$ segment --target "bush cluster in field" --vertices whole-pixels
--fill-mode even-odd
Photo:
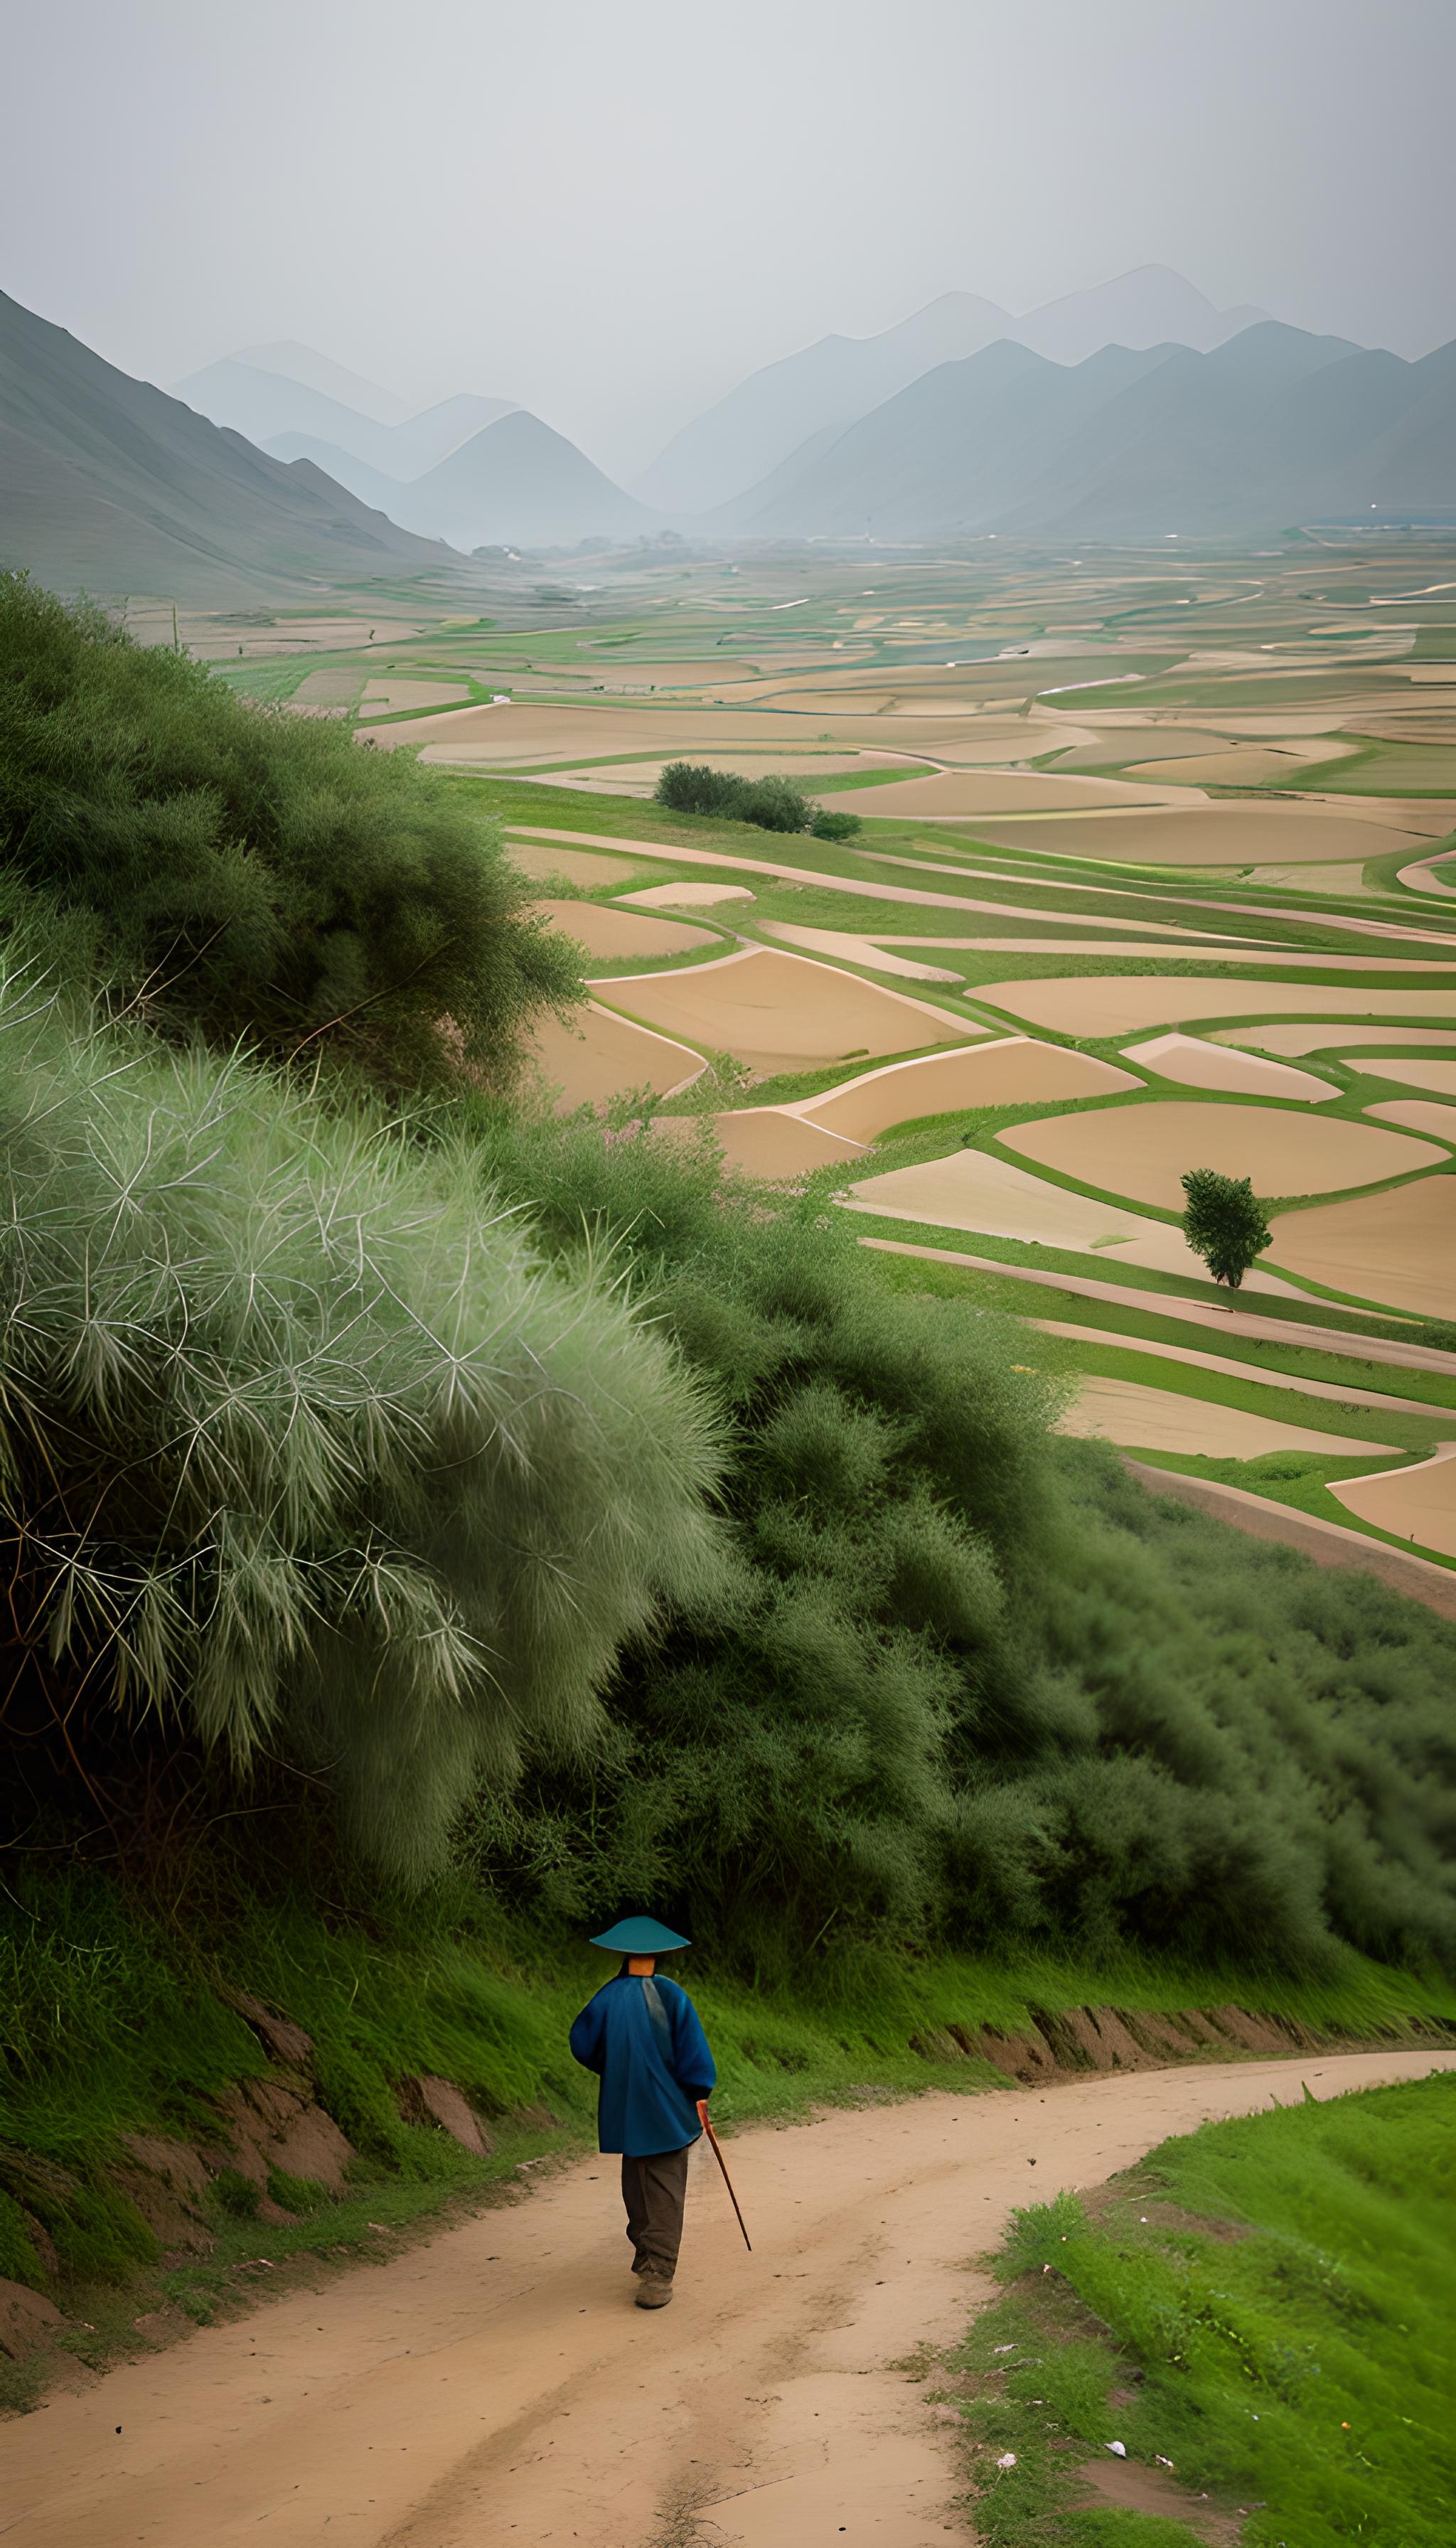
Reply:
[[[957,2365],[971,2380],[963,2412],[977,2478],[976,2532],[992,2548],[1029,2548],[1033,2541],[1141,2541],[1164,2533],[1133,2512],[1078,2512],[1075,2468],[1121,2439],[1131,2460],[1167,2467],[1191,2500],[1203,2494],[1247,2513],[1246,2548],[1335,2548],[1354,2537],[1380,2548],[1442,2548],[1456,2530],[1456,2464],[1447,2410],[1456,2363],[1448,2297],[1456,2259],[1456,2075],[1218,2124],[1164,2143],[1130,2177],[1116,2179],[1095,2220],[1073,2195],[1020,2214],[997,2268],[1011,2295],[978,2320]],[[1170,2521],[1167,2540],[1196,2540],[1198,2530]]]
[[[854,837],[862,827],[858,815],[822,808],[797,781],[785,774],[771,774],[755,779],[713,770],[710,766],[674,762],[664,766],[654,791],[655,802],[669,811],[698,815],[712,815],[781,833],[810,833],[821,839],[842,840]]]

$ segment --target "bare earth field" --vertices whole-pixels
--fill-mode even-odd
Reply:
[[[1330,1493],[1353,1513],[1392,1534],[1456,1559],[1456,1445],[1453,1441],[1419,1466],[1334,1484]]]
[[[1434,1068],[1445,1070],[1452,1065],[1411,1061],[1404,1057],[1404,1046],[1427,1048],[1456,1046],[1456,1030],[1393,1027],[1354,1031],[1290,1024],[1274,1024],[1260,1027],[1222,1030],[1216,1039],[1220,1044],[1252,1047],[1278,1053],[1304,1055],[1330,1051],[1350,1059],[1390,1052],[1398,1056],[1397,1066],[1380,1075],[1401,1079],[1411,1085],[1456,1090],[1456,1080],[1435,1082],[1412,1074]]]
[[[1113,1037],[1155,1026],[1262,1015],[1313,1015],[1329,1019],[1428,1017],[1432,1024],[1447,1024],[1456,1014],[1456,988],[1415,992],[1378,983],[1359,989],[1296,983],[1229,979],[1100,977],[1095,975],[1006,981],[977,987],[976,999],[1042,1028],[1076,1037]]]
[[[1233,1407],[1125,1380],[1093,1376],[1080,1383],[1075,1400],[1059,1420],[1058,1429],[1073,1436],[1099,1436],[1129,1447],[1221,1458],[1254,1458],[1281,1451],[1348,1452],[1352,1457],[1368,1456],[1386,1446],[1266,1417]]]
[[[839,963],[855,965],[896,977],[929,982],[946,982],[958,985],[961,977],[954,971],[901,956],[874,940],[849,933],[812,928],[781,922],[766,922],[764,931],[775,941]]]
[[[638,870],[632,861],[559,844],[512,842],[510,849],[511,864],[534,880],[545,882],[562,879],[591,890],[628,881]]]
[[[1415,827],[1340,815],[1331,820],[1326,809],[1292,805],[1231,804],[1221,800],[1196,809],[1117,814],[1087,821],[1046,816],[1014,830],[1003,821],[986,828],[981,836],[1003,847],[1143,866],[1239,866],[1276,861],[1283,864],[1342,858],[1369,860],[1412,849],[1419,835]]]
[[[783,1109],[748,1107],[707,1116],[658,1116],[651,1127],[655,1138],[693,1141],[703,1138],[704,1130],[721,1150],[727,1164],[773,1182],[795,1179],[829,1165],[845,1168],[864,1154],[864,1144],[821,1126],[814,1120]]]
[[[674,1036],[694,1036],[709,1048],[728,1051],[751,1068],[766,1073],[814,1062],[897,1053],[961,1039],[966,1029],[944,1012],[786,951],[763,948],[741,952],[686,974],[648,974],[620,978],[594,986],[601,1001]]]
[[[561,1106],[567,1111],[581,1105],[600,1106],[619,1091],[647,1086],[663,1097],[689,1086],[705,1066],[701,1055],[683,1046],[650,1032],[592,1003],[579,1012],[570,1028],[551,1018],[535,1030],[531,1051],[544,1080],[558,1092]]]
[[[1456,1098],[1456,1060],[1414,1060],[1399,1055],[1383,1057],[1361,1056],[1364,1066],[1378,1071],[1380,1076],[1443,1096]]]
[[[1327,1081],[1257,1054],[1237,1051],[1193,1038],[1172,1034],[1124,1047],[1126,1059],[1176,1083],[1237,1094],[1318,1103],[1335,1094]]]
[[[1284,1196],[1327,1193],[1440,1165],[1444,1154],[1426,1141],[1326,1116],[1316,1118],[1274,1107],[1168,1101],[1148,1106],[1123,1107],[1046,1120],[1004,1133],[997,1138],[1021,1156],[1088,1184],[1171,1211],[1184,1208],[1180,1174],[1189,1166],[1212,1167],[1227,1175],[1251,1177],[1256,1193]]]
[[[1140,807],[1169,802],[1168,791],[1090,777],[1064,776],[1053,773],[966,772],[895,782],[875,789],[873,811],[876,816],[903,816],[913,820],[962,818],[982,815],[1040,811],[1057,813],[1125,807]]]
[[[648,913],[607,904],[549,899],[536,906],[539,913],[582,945],[590,956],[610,960],[638,957],[663,957],[719,947],[722,942],[715,933]]]
[[[751,889],[741,885],[713,882],[700,877],[650,886],[618,897],[623,904],[650,909],[689,908],[694,907],[709,908],[719,904],[737,902],[752,902],[755,898]]]
[[[1370,1120],[1399,1126],[1413,1133],[1449,1143],[1456,1140],[1456,1106],[1433,1100],[1410,1099],[1379,1102],[1364,1110]]]
[[[979,1107],[1016,1105],[1110,1094],[1137,1086],[1134,1076],[1099,1058],[1014,1036],[961,1051],[904,1062],[855,1079],[817,1099],[800,1101],[799,1110],[817,1122],[858,1139],[871,1139],[900,1122]]]
[[[1274,1225],[1273,1260],[1292,1273],[1333,1290],[1438,1320],[1449,1319],[1453,1306],[1453,1268],[1456,1264],[1456,1175],[1423,1179],[1379,1195],[1320,1206],[1280,1216]]]

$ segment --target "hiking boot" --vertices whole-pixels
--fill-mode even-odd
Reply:
[[[671,2280],[653,2273],[643,2273],[638,2279],[638,2287],[635,2297],[636,2306],[641,2309],[658,2309],[668,2305],[673,2297],[673,2284]]]

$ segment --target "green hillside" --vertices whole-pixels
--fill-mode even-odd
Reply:
[[[323,576],[335,581],[457,563],[442,545],[401,530],[307,461],[288,467],[150,386],[110,366],[68,334],[0,293],[0,567],[29,568],[47,585],[102,593],[158,592],[211,604],[272,597],[280,588]]]

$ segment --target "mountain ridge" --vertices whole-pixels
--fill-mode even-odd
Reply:
[[[464,549],[506,542],[528,546],[570,545],[589,536],[632,536],[658,527],[658,517],[609,480],[579,448],[527,410],[517,408],[487,425],[412,483],[399,487],[385,505],[392,518]]]
[[[967,358],[997,340],[1025,342],[1048,359],[1074,363],[1115,339],[1140,349],[1156,341],[1202,341],[1211,348],[1265,316],[1247,308],[1223,312],[1171,268],[1143,266],[1017,317],[970,293],[947,293],[889,328],[863,339],[832,334],[750,375],[679,433],[630,491],[642,500],[674,514],[712,512],[772,473],[812,433],[849,425],[943,362]]]
[[[752,537],[963,537],[998,531],[1034,537],[1118,538],[1265,530],[1324,515],[1339,519],[1373,501],[1395,507],[1456,503],[1456,344],[1414,361],[1262,320],[1205,354],[1184,346],[1107,347],[1076,365],[1057,366],[1027,347],[1005,340],[922,376],[826,444],[816,435],[758,488],[707,517],[702,528]]]
[[[404,484],[419,476],[486,424],[511,410],[513,401],[459,393],[395,423],[382,423],[364,411],[286,374],[272,372],[237,357],[227,357],[175,385],[172,394],[217,424],[242,433],[248,440],[282,458],[278,444],[304,442],[331,450],[342,464],[333,474],[368,502],[367,480],[372,472]]]

